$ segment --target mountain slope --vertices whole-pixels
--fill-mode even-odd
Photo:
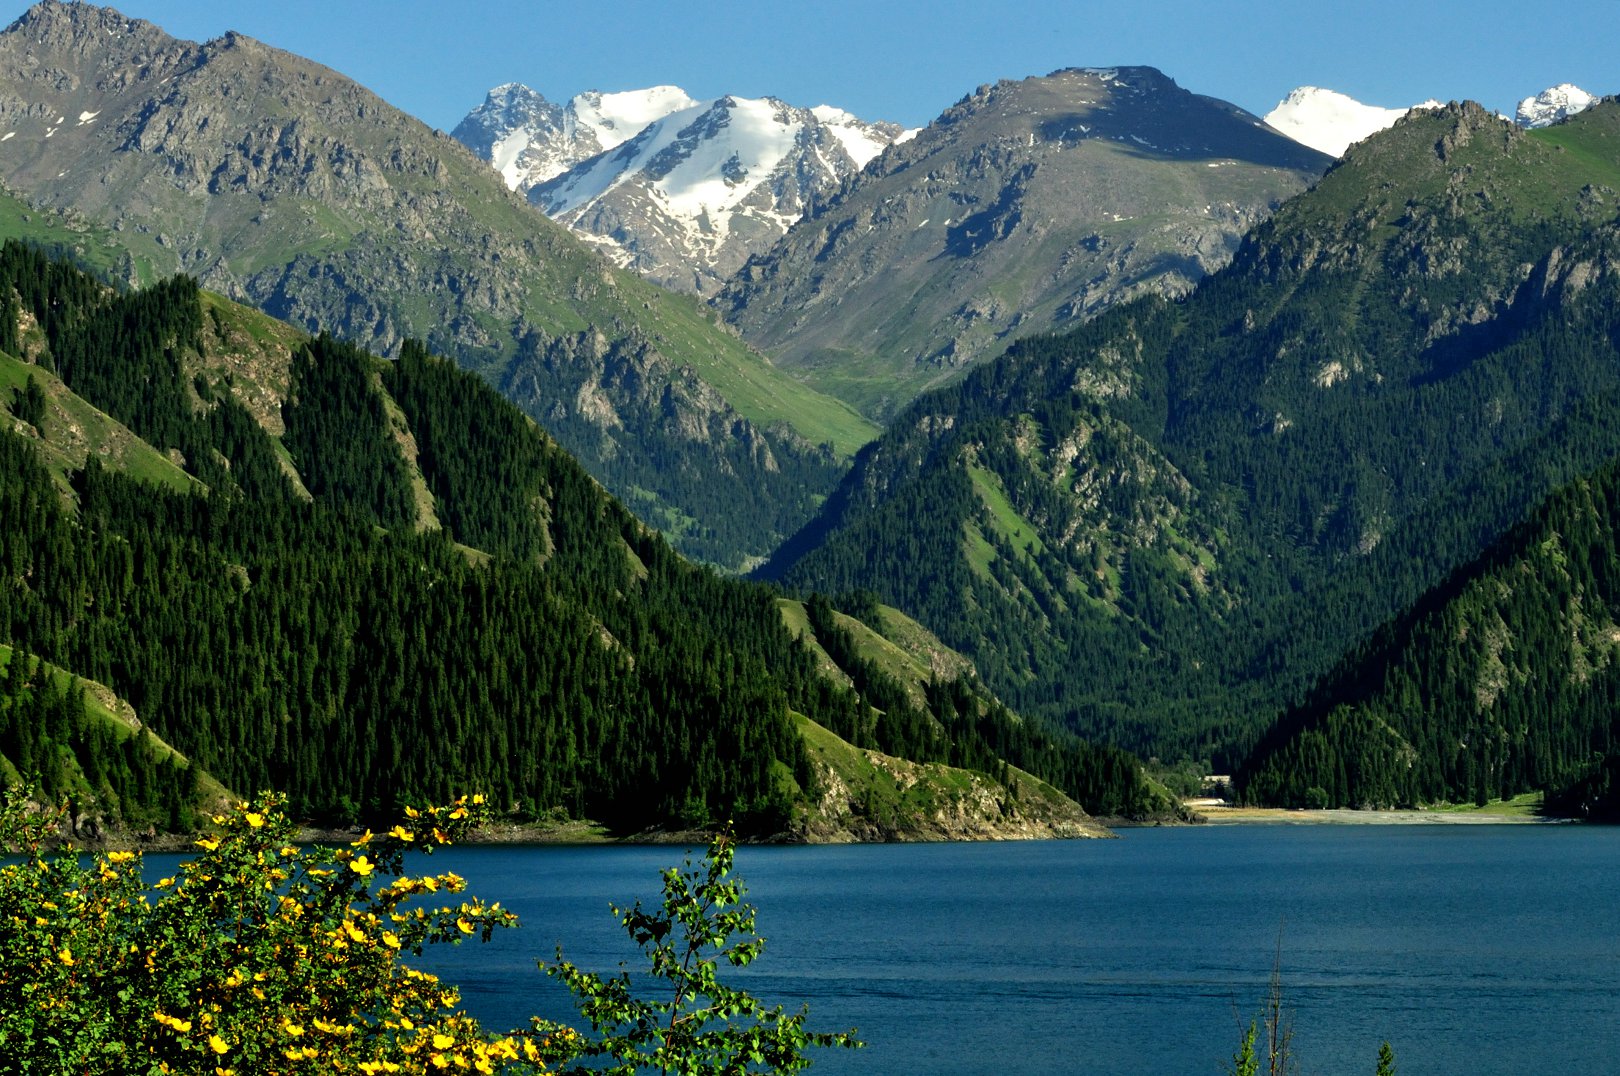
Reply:
[[[982,88],[953,106],[914,138],[891,148],[763,255],[747,264],[713,301],[744,336],[811,384],[875,415],[889,415],[921,390],[959,376],[964,368],[1003,349],[1009,338],[1073,323],[1136,293],[1178,294],[1229,257],[1244,230],[1323,171],[1329,160],[1267,129],[1254,117],[1226,103],[1188,93],[1151,67],[1073,71]]]
[[[0,643],[0,784],[9,787],[27,781],[39,790],[47,802],[74,804],[65,836],[92,842],[107,835],[107,829],[144,830],[143,837],[153,837],[159,827],[174,830],[194,827],[200,812],[213,812],[238,799],[205,772],[192,765],[141,721],[132,708],[104,685],[80,679]]]
[[[1237,777],[1243,796],[1252,801],[1292,806],[1386,806],[1504,799],[1528,791],[1555,791],[1589,769],[1593,760],[1620,749],[1620,725],[1615,718],[1620,682],[1620,467],[1612,464],[1558,492],[1528,520],[1386,627],[1313,692],[1308,702],[1281,718]]]
[[[590,468],[698,555],[734,565],[760,553],[805,514],[838,469],[816,446],[848,452],[872,431],[846,408],[784,377],[713,322],[713,314],[610,266],[507,190],[496,175],[447,136],[433,132],[332,71],[233,33],[205,45],[175,40],[152,25],[88,5],[45,2],[31,9],[0,35],[0,137],[0,178],[43,208],[71,210],[115,232],[129,251],[134,275],[186,271],[209,287],[306,328],[329,331],[388,354],[411,336],[485,374],[562,437]],[[707,499],[722,489],[732,511],[709,526]]]
[[[1415,113],[1357,146],[1309,193],[1292,200],[1246,238],[1234,261],[1179,303],[1138,299],[1066,335],[1028,339],[956,387],[918,399],[860,459],[815,522],[778,553],[765,573],[832,593],[867,586],[973,658],[989,686],[1013,706],[1150,754],[1236,761],[1259,732],[1259,721],[1305,689],[1353,643],[1470,558],[1553,489],[1620,453],[1620,104],[1606,103],[1547,130],[1527,132],[1472,105]]]

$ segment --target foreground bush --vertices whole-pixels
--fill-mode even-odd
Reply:
[[[404,851],[442,847],[482,819],[486,809],[479,801],[419,812],[384,835],[365,834],[345,848],[299,848],[279,797],[268,795],[215,818],[216,832],[197,841],[201,854],[170,877],[145,885],[137,852],[46,855],[45,842],[57,832],[58,817],[30,811],[21,792],[12,791],[0,813],[0,842],[25,855],[0,871],[0,1053],[20,1071],[48,1073],[185,1073],[406,1072],[468,1067],[487,1074],[538,1049],[531,1040],[491,1036],[458,1009],[458,993],[398,959],[433,942],[454,942],[516,921],[498,906],[455,898],[465,883],[453,874],[405,876]]]
[[[784,1014],[717,982],[717,958],[738,967],[756,956],[763,942],[752,936],[728,946],[731,935],[753,930],[753,910],[738,903],[742,887],[730,878],[731,844],[719,837],[699,871],[666,873],[663,911],[621,913],[623,923],[651,959],[653,978],[673,991],[666,1001],[639,1000],[628,975],[604,981],[565,964],[552,967],[579,996],[594,1035],[543,1022],[514,1034],[492,1034],[459,1009],[459,992],[400,960],[432,943],[455,943],[517,922],[501,906],[459,896],[466,883],[453,873],[406,875],[405,852],[444,847],[489,817],[482,796],[416,812],[382,835],[368,832],[345,847],[298,848],[281,797],[267,794],[213,819],[217,830],[196,842],[201,852],[171,877],[146,885],[139,853],[49,854],[46,845],[60,830],[60,814],[36,811],[15,788],[0,806],[0,849],[21,852],[22,860],[0,867],[0,1058],[6,1071],[47,1074],[200,1074],[218,1076],[315,1073],[530,1073],[611,1059],[673,1072],[721,1074],[801,1070],[805,1046],[853,1043],[849,1036],[805,1032],[802,1014]]]

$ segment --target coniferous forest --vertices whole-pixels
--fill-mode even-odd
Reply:
[[[0,434],[6,472],[0,508],[6,586],[0,592],[0,639],[115,690],[173,747],[229,788],[277,788],[315,818],[354,820],[477,787],[522,814],[588,817],[620,830],[734,820],[748,832],[779,833],[817,782],[790,713],[799,713],[864,745],[920,761],[950,761],[1006,778],[1008,761],[1051,781],[1103,814],[1134,814],[1154,805],[1138,763],[1123,753],[1025,727],[967,683],[936,685],[936,714],[912,705],[887,673],[861,666],[854,687],[827,680],[785,626],[771,590],[689,564],[609,497],[558,447],[486,384],[411,344],[393,364],[322,336],[297,346],[290,362],[279,444],[220,381],[185,373],[203,346],[201,295],[184,277],[138,293],[119,293],[26,247],[9,243],[0,254],[0,283],[35,321],[37,358],[70,388],[185,465],[197,483],[189,490],[160,489],[88,459],[63,499],[25,437]],[[184,794],[197,783],[174,766],[163,776]]]

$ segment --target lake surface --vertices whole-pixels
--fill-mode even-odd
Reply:
[[[1123,830],[1120,840],[991,844],[742,848],[736,864],[769,945],[742,979],[766,1001],[809,1005],[816,1030],[857,1028],[869,1045],[861,1051],[817,1051],[811,1072],[822,1074],[1217,1074],[1225,1071],[1241,1031],[1262,1004],[1280,938],[1282,983],[1303,1075],[1372,1074],[1380,1041],[1392,1042],[1401,1076],[1620,1073],[1620,828],[1561,826],[1232,826]],[[467,1008],[496,1028],[522,1027],[534,1013],[577,1023],[566,992],[535,969],[562,944],[569,959],[591,970],[639,969],[636,951],[608,912],[608,903],[657,902],[660,870],[681,861],[682,849],[669,847],[468,847],[416,860],[415,871],[454,870],[469,879],[469,892],[517,911],[524,925],[488,943],[431,949],[415,962],[460,985]]]
[[[1220,1073],[1263,999],[1280,939],[1282,980],[1302,1073],[1372,1073],[1380,1041],[1390,1040],[1403,1075],[1620,1072],[1620,829],[1549,826],[1284,827],[1272,825],[1125,830],[1118,841],[740,849],[737,864],[769,946],[746,977],[750,990],[770,1001],[809,1005],[816,1029],[859,1028],[866,1050],[816,1052],[816,1073]],[[561,943],[570,961],[606,972],[636,957],[606,905],[657,900],[659,870],[681,858],[677,848],[480,847],[435,856],[431,866],[467,876],[470,891],[516,910],[525,924],[488,944],[430,951],[422,962],[460,984],[468,1007],[493,1025],[522,1026],[530,1013],[571,1017],[566,994],[534,968]]]

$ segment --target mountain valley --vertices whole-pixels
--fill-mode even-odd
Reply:
[[[1202,758],[1218,771],[1241,760],[1276,712],[1305,693],[1353,645],[1474,557],[1545,497],[1616,455],[1614,231],[1620,197],[1620,106],[1608,101],[1556,126],[1529,132],[1470,105],[1417,112],[1350,150],[1342,164],[1250,234],[1232,263],[1178,303],[1150,297],[1122,305],[1069,334],[1028,339],[954,388],[920,397],[860,459],[815,524],[778,552],[764,574],[831,593],[862,586],[916,616],[974,659],[990,686],[1015,706],[1149,756]]]
[[[594,819],[619,835],[737,822],[750,837],[821,841],[1096,835],[1095,818],[1185,818],[1155,774],[1233,773],[1240,798],[1285,806],[1409,806],[1544,794],[1569,814],[1606,816],[1620,743],[1612,712],[1620,617],[1613,469],[1620,443],[1620,104],[1564,83],[1522,101],[1514,120],[1465,102],[1383,110],[1304,86],[1263,119],[1145,67],[1075,68],[978,87],[919,131],[765,97],[695,98],[673,85],[552,102],[517,82],[496,87],[450,136],[428,129],[338,73],[238,34],[192,43],[106,8],[45,0],[0,37],[0,778],[79,799],[93,824],[182,829],[226,797],[275,786],[308,817],[342,825],[478,786],[517,819]]]

